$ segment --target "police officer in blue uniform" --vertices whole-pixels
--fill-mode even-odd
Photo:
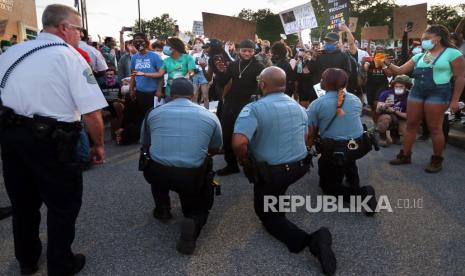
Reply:
[[[325,274],[332,275],[336,269],[336,259],[331,248],[332,238],[328,229],[324,227],[310,234],[300,229],[286,218],[284,212],[264,212],[264,196],[271,196],[278,197],[284,195],[288,187],[306,174],[309,170],[311,159],[308,155],[305,142],[308,130],[305,110],[296,102],[284,93],[286,86],[286,74],[282,69],[272,66],[262,71],[259,77],[259,87],[263,93],[263,97],[259,100],[245,106],[240,113],[235,124],[233,139],[233,148],[247,176],[254,184],[254,207],[257,215],[268,232],[282,242],[286,244],[290,252],[297,253],[309,247],[310,252],[318,258]]]
[[[323,72],[321,82],[322,89],[327,90],[326,94],[314,101],[307,110],[309,127],[308,145],[312,146],[319,129],[320,137],[318,146],[321,156],[318,161],[320,181],[320,186],[325,194],[336,196],[342,195],[345,201],[349,201],[352,194],[364,197],[371,196],[368,205],[373,212],[367,209],[366,215],[372,216],[377,205],[373,186],[359,187],[360,182],[356,160],[362,157],[372,148],[364,133],[364,128],[361,121],[362,105],[358,97],[344,90],[348,82],[347,73],[340,69],[330,68]],[[349,185],[343,185],[344,176]]]
[[[151,111],[147,114],[142,126],[141,141],[143,145],[150,144],[149,151],[150,159],[144,170],[144,177],[150,183],[155,203],[155,208],[152,215],[160,221],[165,222],[171,219],[169,190],[178,192],[183,213],[185,218],[181,225],[181,235],[176,248],[181,254],[192,254],[195,248],[196,240],[206,222],[213,203],[213,180],[211,155],[217,153],[222,146],[222,132],[220,123],[216,116],[203,107],[191,102],[194,91],[192,83],[184,78],[174,79],[171,88],[171,93],[174,100]]]
[[[100,164],[104,161],[103,122],[100,110],[107,105],[89,66],[75,49],[79,44],[82,27],[80,14],[71,7],[56,4],[47,6],[42,17],[43,32],[38,35],[37,39],[15,45],[0,57],[1,101],[0,112],[0,140],[5,184],[13,209],[13,229],[15,252],[22,274],[34,274],[38,269],[38,261],[42,251],[42,245],[39,235],[39,229],[41,217],[40,209],[43,203],[47,206],[47,259],[48,275],[75,275],[85,266],[85,256],[81,254],[74,254],[71,248],[75,235],[75,224],[82,202],[83,180],[77,152],[81,113],[94,144],[91,152],[91,158]]]

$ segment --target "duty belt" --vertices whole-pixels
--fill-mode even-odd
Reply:
[[[311,163],[307,161],[307,158],[304,159],[300,160],[295,162],[282,164],[274,165],[267,165],[270,170],[280,170],[289,171],[294,170],[298,168],[306,166],[307,165]]]
[[[19,126],[23,126],[28,128],[32,128],[36,122],[34,119],[26,116],[15,114],[14,113],[11,119],[11,124],[14,125]],[[73,122],[63,122],[57,121],[55,127],[58,128],[68,131],[80,130],[82,127],[81,123],[79,121]]]

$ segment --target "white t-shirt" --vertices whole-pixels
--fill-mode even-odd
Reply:
[[[363,65],[363,59],[369,56],[368,52],[360,49],[357,49],[357,54],[358,52],[357,58],[357,62],[361,65]]]
[[[104,58],[100,51],[84,42],[85,41],[80,41],[79,44],[79,48],[80,48],[86,52],[87,52],[91,59],[91,63],[92,69],[96,72],[100,72],[105,71],[109,68],[108,67]]]
[[[72,46],[68,44],[68,47],[62,46],[49,47],[38,51],[25,58],[12,72],[5,86],[1,91],[1,98],[4,105],[13,109],[16,114],[31,117],[35,114],[56,119],[62,122],[72,122],[79,121],[81,114],[86,114],[100,109],[108,105],[92,73],[91,69],[84,59]],[[18,44],[12,47],[5,53],[0,56],[0,76],[3,76],[10,66],[24,54],[29,51],[42,45],[59,42],[64,43],[62,39],[55,35],[48,33],[39,33],[37,39]]]

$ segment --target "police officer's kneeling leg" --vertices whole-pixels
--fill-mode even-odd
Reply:
[[[336,269],[336,258],[331,248],[332,240],[331,234],[327,228],[323,227],[312,233],[308,234],[286,218],[285,213],[281,212],[275,212],[272,210],[265,210],[264,196],[272,196],[278,198],[286,193],[288,187],[302,177],[308,171],[304,167],[298,171],[271,173],[271,182],[265,183],[259,176],[259,182],[254,185],[254,206],[255,212],[268,232],[277,239],[285,244],[291,253],[299,253],[308,246],[311,254],[317,257],[322,266],[324,274],[332,275]]]
[[[178,193],[183,214],[185,218],[181,225],[181,236],[176,248],[180,253],[187,254],[192,254],[195,248],[196,242],[201,230],[205,224],[208,218],[209,212],[213,204],[214,193],[213,192],[213,186],[207,185],[202,176],[194,173],[193,174],[185,173],[186,169],[167,167],[151,161],[144,171],[144,176],[151,185],[156,207],[154,211],[154,217],[163,222],[165,222],[171,218],[169,190],[172,190]]]
[[[335,196],[342,196],[345,202],[350,202],[350,196],[360,196],[364,198],[371,195],[371,199],[368,201],[368,205],[372,211],[376,209],[377,202],[376,201],[374,188],[371,186],[367,186],[359,187],[358,169],[356,165],[356,160],[344,160],[340,162],[331,157],[321,156],[318,161],[318,171],[320,178],[320,186],[325,194]],[[349,185],[344,185],[342,181],[346,178]],[[373,212],[366,212],[366,215],[371,216],[375,214]]]

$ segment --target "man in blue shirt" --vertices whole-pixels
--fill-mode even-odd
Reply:
[[[182,209],[185,219],[181,226],[181,237],[177,245],[177,250],[183,254],[192,254],[195,248],[196,239],[207,220],[209,212],[213,204],[213,189],[211,175],[212,166],[211,155],[216,153],[222,146],[222,132],[220,123],[216,116],[203,107],[191,102],[194,91],[192,83],[184,78],[179,78],[172,81],[171,92],[174,100],[149,112],[142,126],[141,137],[141,143],[145,145],[150,144],[150,161],[144,171],[144,176],[152,187],[152,192],[156,206],[152,215],[163,223],[171,218],[169,190],[176,191],[179,195]]]
[[[297,253],[308,247],[311,253],[319,259],[324,273],[328,275],[334,274],[336,267],[336,259],[331,248],[332,238],[328,229],[324,227],[310,234],[300,229],[286,218],[284,212],[265,211],[265,197],[270,196],[280,197],[284,195],[288,187],[306,174],[309,170],[311,159],[306,157],[308,155],[305,143],[308,129],[307,124],[307,116],[299,104],[284,93],[286,86],[286,74],[282,69],[272,66],[262,71],[259,77],[259,85],[264,97],[257,101],[249,104],[244,107],[236,120],[232,143],[235,153],[247,174],[250,166],[249,162],[255,163],[255,178],[248,175],[249,179],[254,178],[254,202],[255,212],[268,232],[282,242],[286,244],[290,252]],[[250,161],[249,154],[253,156],[254,161]]]
[[[327,90],[326,94],[311,103],[307,111],[309,130],[308,145],[313,146],[313,139],[319,130],[321,141],[321,156],[318,161],[319,174],[320,178],[320,186],[325,194],[336,196],[343,196],[344,201],[350,201],[350,196],[355,195],[364,197],[371,196],[368,205],[373,212],[366,210],[366,216],[373,216],[377,204],[373,187],[369,186],[359,187],[360,182],[355,156],[360,157],[360,151],[365,148],[363,141],[363,126],[361,121],[362,105],[358,97],[350,93],[344,91],[348,81],[348,76],[342,69],[331,68],[322,73],[321,89]],[[343,178],[346,177],[349,187],[342,185]]]

